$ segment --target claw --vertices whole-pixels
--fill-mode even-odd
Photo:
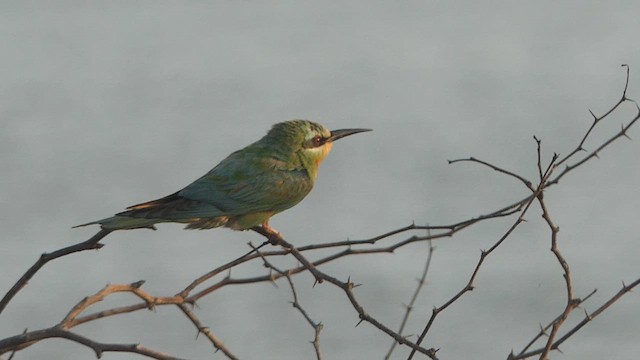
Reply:
[[[263,228],[268,234],[279,237],[282,237],[282,234],[278,231],[270,226],[267,219],[262,225]]]

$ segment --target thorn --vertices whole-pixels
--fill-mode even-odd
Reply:
[[[601,159],[600,158],[597,152],[595,152],[594,154],[594,158],[595,156],[597,159]]]
[[[155,300],[151,301],[147,301],[147,309],[154,312],[155,313],[157,309],[156,308]]]
[[[591,109],[588,110],[590,114],[591,114],[594,119],[594,121],[598,121],[598,120],[597,116],[593,113]]]
[[[354,326],[357,327],[364,321],[364,320],[365,319],[360,319],[359,322]]]
[[[136,282],[130,284],[131,286],[137,289],[141,287],[145,282],[145,280],[140,280]]]
[[[275,276],[276,276],[272,269],[271,271],[270,269],[270,283],[275,287],[273,288],[279,289],[279,287],[276,282],[275,280]]]
[[[622,282],[623,288],[624,289],[628,288],[627,287],[624,281],[625,280],[620,281]]]
[[[572,308],[579,307],[580,304],[582,300],[579,298],[574,298],[569,301],[569,304]]]
[[[557,351],[562,354],[565,354],[563,352],[559,347],[558,345],[555,349]]]
[[[589,314],[585,308],[584,310],[585,316],[587,320],[591,321],[592,319],[592,318]]]
[[[542,324],[543,323],[539,323],[540,330],[540,334],[547,336],[549,335],[547,334],[545,329]]]
[[[624,124],[621,124],[621,132],[623,136],[630,140],[633,140],[627,135]]]

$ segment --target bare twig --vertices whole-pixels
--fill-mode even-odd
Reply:
[[[256,250],[261,257],[263,261],[264,266],[272,270],[285,277],[290,287],[292,293],[293,299],[291,302],[292,306],[300,312],[307,322],[314,330],[314,338],[311,342],[314,348],[317,360],[322,360],[322,353],[320,347],[320,334],[323,328],[323,324],[315,322],[308,314],[306,310],[302,306],[298,300],[298,296],[292,279],[289,273],[281,270],[275,266],[270,262],[256,249]],[[253,248],[253,245],[249,245]]]
[[[144,347],[138,344],[109,344],[97,342],[75,333],[68,330],[81,323],[75,321],[77,316],[93,304],[103,300],[107,296],[114,293],[123,292],[130,292],[145,300],[149,306],[154,305],[155,299],[140,289],[143,282],[136,282],[136,283],[125,285],[109,285],[102,289],[97,293],[84,299],[77,304],[60,323],[52,327],[40,330],[32,331],[27,331],[22,334],[0,340],[0,354],[23,349],[41,340],[49,338],[64,338],[86,346],[94,350],[97,357],[100,358],[104,352],[127,352],[139,354],[158,359],[179,359],[176,357]]]
[[[28,282],[44,265],[53,260],[72,253],[93,249],[99,249],[104,245],[99,243],[100,240],[108,235],[112,231],[102,229],[91,238],[83,242],[57,250],[53,252],[42,254],[39,258],[11,288],[0,301],[0,315],[12,299]]]
[[[590,109],[589,112],[592,117],[593,117],[593,121],[590,127],[589,127],[577,146],[566,156],[560,160],[559,160],[557,164],[558,166],[563,164],[571,158],[577,153],[585,150],[583,146],[597,124],[611,114],[622,104],[626,101],[633,101],[628,99],[626,95],[628,87],[630,76],[630,70],[628,64],[622,64],[621,66],[626,68],[626,77],[625,84],[622,95],[618,102],[603,115],[599,117],[594,114]]]
[[[286,241],[280,236],[273,238],[270,237],[270,233],[264,234],[271,242],[279,245],[290,251],[304,266],[308,270],[315,276],[316,282],[320,283],[326,281],[342,289],[354,308],[358,313],[360,318],[360,322],[364,321],[368,322],[377,328],[393,338],[400,344],[410,347],[414,352],[417,351],[422,353],[433,359],[437,359],[435,349],[426,349],[404,338],[368,314],[356,298],[353,289],[356,285],[349,279],[345,282],[341,281],[336,278],[318,270],[314,264],[310,262],[291,244]]]
[[[226,346],[217,336],[213,334],[209,327],[204,326],[197,317],[189,306],[185,303],[181,303],[177,305],[187,317],[196,327],[199,333],[204,334],[210,341],[215,348],[216,349],[221,351],[230,359],[234,360],[238,359]]]
[[[431,239],[428,242],[428,247],[427,258],[420,278],[417,280],[418,284],[409,302],[405,307],[405,312],[398,331],[396,332],[400,335],[403,335],[404,329],[409,318],[410,314],[413,309],[415,303],[421,290],[424,286],[426,281],[427,274],[429,270],[433,253],[435,248],[433,245]],[[393,341],[391,346],[386,355],[385,354],[385,359],[390,359],[391,356],[398,343],[395,341]]]
[[[539,197],[538,200],[543,212],[543,216],[551,231],[551,250],[555,256],[562,268],[567,292],[567,302],[564,311],[554,323],[552,327],[545,347],[545,351],[541,354],[540,359],[547,359],[548,354],[551,350],[555,338],[560,328],[569,315],[580,303],[579,299],[574,299],[570,268],[566,260],[561,253],[558,246],[558,235],[559,229],[552,220],[546,205],[542,197]]]
[[[184,298],[188,296],[191,291],[201,284],[215,276],[221,273],[230,269],[235,266],[254,259],[256,258],[255,252],[269,243],[270,242],[266,241],[256,248],[252,248],[252,250],[245,254],[239,257],[234,260],[227,263],[222,266],[215,269],[199,277],[189,284],[186,288],[181,291],[178,295]]]
[[[548,336],[548,331],[558,320],[562,315],[559,315],[549,323],[545,326],[540,325],[540,330],[538,334],[528,343],[518,355],[519,356],[523,354],[541,338],[544,336]],[[594,295],[597,291],[595,288],[593,291],[584,297],[579,299],[579,304],[578,306],[587,301],[590,297]],[[512,359],[516,357],[512,352],[508,358],[508,359]]]
[[[104,352],[125,352],[143,355],[152,358],[162,360],[179,360],[180,358],[150,349],[138,344],[110,344],[97,342],[75,333],[71,332],[60,327],[55,326],[50,328],[41,330],[34,331],[4,339],[0,341],[0,354],[4,352],[11,351],[15,348],[20,348],[24,345],[50,338],[60,338],[67,339],[90,348],[93,350],[97,358],[101,358]]]
[[[513,172],[494,165],[490,163],[483,161],[473,157],[470,157],[466,159],[461,159],[449,160],[448,163],[451,164],[458,162],[468,161],[471,162],[476,162],[491,168],[496,171],[515,178],[522,182],[524,185],[532,191],[534,190],[532,183],[524,177]]]
[[[482,265],[487,257],[510,236],[513,231],[524,221],[524,217],[531,205],[534,199],[542,193],[546,179],[550,176],[552,168],[552,164],[550,164],[545,173],[543,179],[533,193],[529,200],[525,205],[520,215],[507,231],[503,234],[497,242],[487,250],[482,250],[481,253],[480,258],[467,284],[457,293],[442,305],[439,307],[434,307],[431,316],[420,335],[416,344],[420,345],[431,328],[437,316],[466,293],[474,289],[474,282],[479,272]],[[409,356],[408,360],[412,359],[416,351],[412,351]]]
[[[551,350],[557,350],[561,344],[574,335],[578,331],[595,318],[604,312],[608,308],[640,284],[640,277],[628,285],[624,284],[621,289],[593,312],[591,313],[586,313],[583,320],[568,331],[561,337],[556,340],[550,347]],[[544,347],[528,352],[521,352],[520,354],[516,355],[511,354],[508,358],[508,360],[516,360],[525,359],[534,356],[540,355],[547,351],[547,343]]]
[[[140,288],[145,281],[140,281],[130,284],[109,284],[96,293],[83,299],[72,308],[61,322],[50,328],[34,331],[25,332],[19,335],[0,340],[0,354],[23,349],[41,340],[48,338],[64,338],[91,347],[99,358],[103,352],[112,351],[136,353],[158,359],[178,359],[178,358],[137,345],[121,344],[107,344],[99,343],[69,331],[70,329],[86,322],[117,314],[119,308],[107,310],[92,314],[80,316],[93,305],[116,293],[129,292],[144,301],[136,309],[146,308],[151,309],[163,305],[177,305],[194,324],[200,333],[205,334],[215,347],[223,352],[230,359],[237,359],[209,329],[203,326],[190,309],[184,299],[178,296],[168,297],[154,297]]]

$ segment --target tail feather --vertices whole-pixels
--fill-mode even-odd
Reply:
[[[180,199],[184,199],[179,195],[179,191],[170,195],[154,200],[134,205],[127,207],[127,210],[140,210],[155,207],[162,205],[168,204]]]
[[[87,223],[74,226],[72,226],[72,228],[76,228],[83,227],[87,226],[92,225],[100,224],[100,221],[93,221],[88,223]]]
[[[188,199],[179,195],[179,191],[168,196],[147,202],[127,207],[126,211],[116,214],[116,216],[124,216],[136,218],[154,219],[174,219],[191,217],[190,213],[192,213],[211,206],[210,204],[205,204],[199,201]]]
[[[142,219],[116,215],[112,217],[99,220],[83,224],[74,226],[71,228],[76,228],[91,225],[100,225],[102,229],[109,230],[138,229],[141,228],[146,228],[156,230],[154,224],[161,222],[164,222],[160,219]]]
[[[222,210],[212,204],[195,200],[191,200],[181,196],[177,192],[168,196],[147,202],[129,206],[126,211],[121,212],[111,217],[75,226],[73,228],[82,227],[92,225],[99,225],[104,229],[111,230],[149,228],[155,230],[154,224],[165,222],[174,222],[194,224],[188,228],[209,228],[222,226],[227,222],[228,218]]]

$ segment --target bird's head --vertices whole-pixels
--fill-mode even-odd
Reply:
[[[320,124],[306,120],[291,120],[274,125],[266,137],[270,139],[272,143],[276,143],[283,148],[281,149],[296,155],[311,174],[315,178],[318,166],[330,151],[334,141],[356,133],[371,131],[370,129],[342,129],[330,131]]]

